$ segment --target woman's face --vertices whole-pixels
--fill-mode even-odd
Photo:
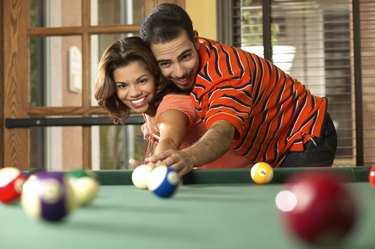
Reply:
[[[119,99],[133,111],[137,113],[144,113],[149,114],[154,111],[153,102],[155,97],[156,91],[156,86],[155,77],[146,69],[142,63],[138,61],[134,61],[123,67],[117,68],[114,72],[114,78],[116,86],[116,93]]]

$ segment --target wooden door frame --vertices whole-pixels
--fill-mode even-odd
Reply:
[[[3,0],[3,33],[4,37],[3,46],[4,51],[3,68],[3,84],[4,82],[2,97],[4,105],[2,109],[3,111],[3,118],[27,117],[28,101],[28,84],[24,84],[28,81],[28,60],[29,56],[28,52],[27,35],[29,9],[24,1],[14,0]],[[28,167],[29,163],[29,149],[30,133],[29,129],[8,129],[3,126],[3,165],[18,167],[24,169]]]

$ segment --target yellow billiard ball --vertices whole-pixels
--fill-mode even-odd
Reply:
[[[251,177],[253,181],[257,184],[264,184],[268,183],[272,180],[273,176],[273,169],[268,163],[264,162],[257,162],[251,169]]]
[[[99,191],[99,182],[96,175],[93,171],[89,170],[80,169],[76,169],[68,172],[69,180],[73,189],[75,200],[78,207],[87,206],[93,202],[97,195]]]

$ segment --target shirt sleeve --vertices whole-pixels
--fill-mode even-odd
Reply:
[[[165,96],[164,96],[162,100],[157,109],[157,114],[156,112],[155,119],[157,123],[159,116],[166,111],[171,110],[177,110],[183,112],[188,118],[189,122],[189,126],[193,126],[197,121],[199,118],[189,95],[177,94],[169,94]]]

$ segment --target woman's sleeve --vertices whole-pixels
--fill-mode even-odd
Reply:
[[[163,99],[159,105],[155,116],[156,122],[161,114],[169,110],[177,110],[183,112],[188,118],[189,122],[189,126],[190,126],[194,125],[197,120],[198,119],[199,119],[198,115],[194,107],[191,99],[189,95],[177,94],[169,94],[163,97]]]

